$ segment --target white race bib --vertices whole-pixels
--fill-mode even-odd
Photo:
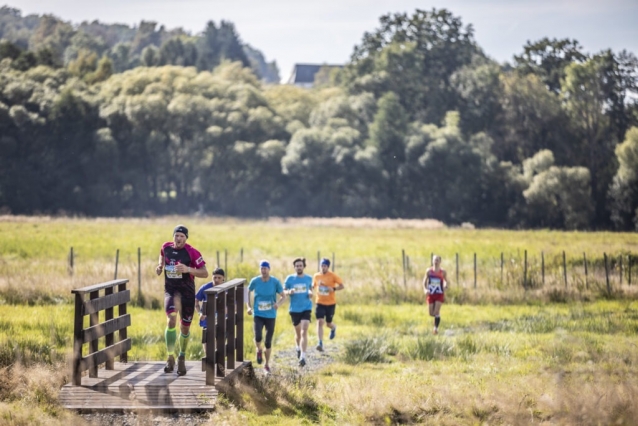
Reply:
[[[165,268],[167,278],[172,279],[180,279],[182,278],[182,274],[178,272],[175,271],[175,265],[166,265]]]
[[[261,311],[267,311],[272,309],[273,307],[272,302],[265,301],[261,301],[259,302],[258,303],[258,310]]]
[[[322,296],[328,296],[330,293],[330,288],[326,286],[320,286],[319,289],[319,294]]]
[[[431,277],[429,282],[428,289],[430,293],[440,293],[442,292],[441,287],[441,282],[440,278],[435,277]]]
[[[296,284],[293,288],[296,294],[297,293],[305,293],[307,288],[305,284]]]

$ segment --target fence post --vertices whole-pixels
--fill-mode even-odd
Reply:
[[[404,287],[407,291],[406,269],[406,258],[405,251],[406,250],[402,249],[402,265],[403,277]]]
[[[335,254],[333,251],[332,256],[332,269],[334,273],[336,271]]]
[[[228,271],[227,266],[227,257],[228,259],[227,249],[224,249],[224,270],[225,272]]]
[[[524,277],[523,284],[525,289],[527,289],[527,266],[528,268],[527,261],[527,250],[524,250]]]
[[[628,285],[631,286],[631,277],[632,259],[632,255],[630,254],[628,254]]]
[[[73,276],[74,268],[74,254],[73,247],[70,247],[69,257],[68,260],[69,262],[68,267],[68,271],[70,276]]]
[[[114,279],[115,281],[117,278],[118,271],[119,257],[119,249],[117,249],[116,252],[115,264]]]
[[[240,263],[243,263],[243,246],[240,250]]]
[[[216,252],[216,258],[217,262],[216,265],[217,267],[221,267],[220,262],[220,253],[218,249]]]
[[[141,300],[141,249],[142,248],[138,247],[138,300]]]
[[[500,263],[501,281],[501,285],[503,284],[503,280],[504,264],[504,256],[503,252],[501,252],[500,257]]]
[[[321,270],[320,265],[320,251],[317,251],[317,270],[319,271]]]
[[[604,253],[605,272],[606,278],[606,282],[608,293],[609,296],[611,293],[609,277],[609,271],[608,264],[607,255],[608,254]]]
[[[541,264],[542,282],[543,287],[545,284],[545,266],[544,257],[544,253],[542,250],[541,255]]]
[[[566,262],[566,255],[564,250],[563,252],[563,261],[564,277],[565,287],[567,290],[568,283],[567,279]]]
[[[477,286],[477,256],[475,252],[474,254],[474,287],[476,290]]]
[[[622,252],[619,257],[619,260],[620,284],[622,287],[623,279],[623,259]]]
[[[585,279],[586,289],[589,289],[588,280],[588,268],[586,254],[587,253],[583,252],[584,264]]]
[[[458,286],[460,285],[459,280],[459,256],[458,251],[456,254],[455,252],[456,268],[456,285]]]

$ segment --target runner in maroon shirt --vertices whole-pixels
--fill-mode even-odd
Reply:
[[[175,363],[175,355],[178,355],[178,365],[177,374],[181,376],[186,375],[185,358],[185,352],[190,334],[189,330],[194,313],[195,303],[195,288],[194,277],[207,278],[208,274],[204,261],[199,251],[186,243],[188,236],[188,229],[182,225],[178,225],[173,231],[173,241],[167,242],[162,245],[155,274],[160,275],[164,270],[165,278],[165,297],[164,302],[167,319],[167,327],[165,333],[165,337],[168,355],[168,359],[164,369],[166,373],[173,372]],[[177,344],[177,333],[176,329],[177,313],[179,313],[181,321],[180,328],[181,333]]]

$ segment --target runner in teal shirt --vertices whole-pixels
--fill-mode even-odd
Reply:
[[[266,361],[264,367],[266,374],[270,373],[270,367],[269,363],[274,332],[277,312],[279,306],[285,298],[282,285],[278,279],[270,276],[270,263],[264,260],[260,262],[260,269],[261,275],[253,278],[250,282],[248,289],[248,297],[246,297],[247,311],[247,315],[254,315],[254,341],[256,346],[257,358],[257,363],[261,364],[263,360],[262,344],[263,328],[266,327],[265,346],[265,355]],[[250,293],[254,292],[254,302],[251,300]],[[281,295],[280,301],[277,301],[277,294]]]
[[[297,356],[300,368],[306,366],[307,334],[310,323],[312,308],[312,277],[304,273],[304,269],[306,265],[305,258],[298,258],[293,261],[293,265],[296,273],[288,276],[285,281],[285,294],[290,296],[290,307],[289,309],[292,322],[295,329],[295,340]]]

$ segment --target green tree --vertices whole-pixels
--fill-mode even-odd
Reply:
[[[638,230],[638,127],[632,127],[627,133],[624,142],[615,147],[615,152],[619,166],[614,178],[608,194],[611,202],[611,219],[617,229],[624,230],[628,230],[632,228]]]
[[[561,81],[565,76],[565,68],[572,63],[583,63],[586,59],[586,55],[582,52],[582,48],[578,41],[569,39],[549,39],[547,37],[535,42],[527,42],[521,55],[514,55],[516,69],[523,75],[533,74],[539,77],[551,92],[559,93],[561,89]]]
[[[458,69],[470,63],[474,55],[481,53],[474,41],[472,26],[464,27],[460,19],[445,9],[428,11],[417,10],[410,16],[403,14],[385,15],[380,18],[381,27],[372,33],[365,33],[361,44],[356,46],[349,65],[344,72],[344,80],[348,87],[355,91],[372,91],[378,99],[388,90],[396,93],[405,109],[410,112],[411,118],[426,123],[440,123],[446,111],[457,109],[457,96],[450,82],[451,75]]]

